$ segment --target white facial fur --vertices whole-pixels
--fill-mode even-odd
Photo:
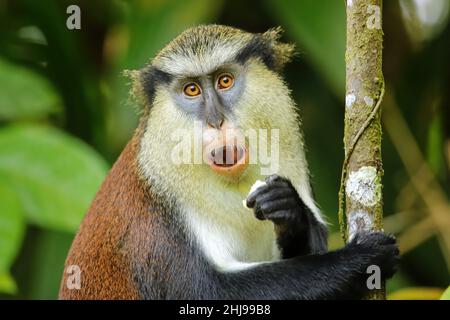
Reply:
[[[241,180],[236,184],[222,178],[216,174],[205,164],[188,164],[174,165],[170,160],[171,151],[176,142],[170,141],[171,133],[179,128],[192,129],[194,119],[181,111],[175,104],[166,89],[159,89],[156,93],[152,109],[142,141],[138,160],[143,175],[152,181],[153,187],[162,194],[172,196],[183,209],[182,214],[196,243],[202,248],[207,258],[223,271],[231,271],[254,266],[258,263],[280,259],[280,253],[276,245],[276,238],[272,221],[258,221],[250,211],[242,207],[242,201],[247,195],[255,180],[263,180],[258,165],[250,165]],[[307,167],[303,147],[303,140],[298,129],[298,121],[295,110],[295,105],[290,96],[289,91],[277,74],[269,70],[260,61],[252,59],[248,62],[246,86],[239,102],[235,107],[236,126],[244,130],[252,128],[279,129],[280,135],[280,151],[279,168],[277,172],[272,172],[290,179],[302,199],[320,222],[324,223],[319,210],[315,204],[311,194]]]

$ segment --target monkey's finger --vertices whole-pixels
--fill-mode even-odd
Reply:
[[[270,187],[291,187],[291,185],[289,181],[283,178],[279,177],[276,178],[278,179],[268,179],[273,176],[270,176],[266,181],[266,182],[269,186]]]
[[[275,181],[267,184],[270,189],[283,188],[288,188],[293,190],[294,191],[296,190],[288,183],[290,182],[284,181]]]
[[[264,215],[261,210],[261,209],[257,204],[254,209],[254,213],[256,218],[259,220],[264,220],[266,219]]]
[[[291,197],[293,196],[293,191],[289,188],[276,188],[274,189],[270,189],[265,192],[259,194],[256,198],[256,202],[261,203],[268,202],[266,201],[271,201],[284,198]]]
[[[249,194],[246,200],[246,204],[248,208],[253,208],[255,203],[256,198],[265,193],[269,192],[270,190],[281,189],[291,189],[293,194],[294,190],[296,192],[289,184],[283,181],[276,181],[269,184],[265,185],[258,188],[256,190]]]
[[[283,198],[285,199],[280,199],[259,204],[260,208],[264,215],[266,215],[276,211],[285,210],[289,210],[294,214],[293,208],[296,208],[297,204],[296,200],[293,198]]]
[[[391,234],[387,234],[387,238],[386,242],[390,244],[396,244],[397,242],[397,240],[395,236]]]
[[[270,220],[274,222],[290,220],[292,214],[291,210],[278,210],[280,211],[275,211],[265,215],[264,216],[265,219]]]
[[[270,176],[265,179],[266,183],[271,183],[277,181],[279,181],[283,179],[282,177],[276,174],[274,174]]]
[[[252,208],[254,207],[256,198],[260,195],[268,191],[269,190],[269,186],[267,185],[265,185],[258,188],[254,191],[250,193],[247,197],[246,202],[246,204],[248,208]]]

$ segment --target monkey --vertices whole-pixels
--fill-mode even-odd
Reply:
[[[66,268],[75,264],[80,269],[80,288],[74,289],[69,286],[71,274],[63,273],[59,299],[361,299],[368,293],[366,269],[371,265],[379,265],[383,280],[394,275],[399,254],[395,237],[379,232],[363,232],[356,234],[342,249],[327,251],[327,224],[313,197],[298,108],[282,75],[283,68],[295,54],[294,45],[280,42],[281,28],[271,29],[263,33],[250,33],[233,27],[218,25],[199,25],[186,30],[170,42],[142,69],[128,72],[132,85],[132,95],[141,107],[140,120],[135,132],[102,184],[79,228],[66,259]],[[268,145],[279,145],[278,166],[266,168],[258,161],[251,161],[252,147],[241,132],[255,128],[278,132],[278,140],[260,139]],[[198,142],[201,146],[201,162],[176,163],[173,155],[178,143],[173,134],[182,128],[182,137],[193,136],[195,122],[201,126]],[[186,142],[188,151],[194,150],[194,144]],[[229,139],[223,139],[229,131],[235,134]]]

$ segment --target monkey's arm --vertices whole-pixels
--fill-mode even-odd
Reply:
[[[255,216],[261,220],[270,220],[274,222],[277,235],[277,240],[284,259],[302,255],[324,253],[327,251],[327,230],[325,225],[317,220],[311,210],[306,206],[289,180],[276,175],[272,175],[266,179],[266,186],[261,187],[251,193],[247,199],[247,207],[254,208]]]
[[[149,214],[136,217],[130,228],[125,252],[128,257],[133,281],[137,284],[140,298],[145,299],[350,299],[361,299],[368,291],[366,283],[368,277],[367,266],[376,265],[381,269],[381,278],[386,279],[393,275],[398,258],[398,251],[395,238],[381,233],[359,234],[342,249],[332,252],[295,257],[274,262],[263,262],[255,266],[237,271],[222,271],[209,261],[202,250],[179,225],[164,222],[164,215]]]
[[[360,299],[368,292],[366,281],[369,276],[366,272],[368,265],[378,265],[381,270],[381,276],[386,279],[393,275],[398,257],[398,251],[394,237],[379,233],[371,234],[360,234],[349,244],[340,250],[320,255],[312,255],[293,258],[259,266],[253,269],[234,274],[230,274],[225,277],[231,285],[238,286],[242,295],[237,298],[257,299]],[[236,298],[230,294],[228,298]],[[251,284],[247,287],[246,283]]]
[[[360,299],[368,292],[366,282],[368,275],[366,271],[369,265],[378,265],[381,270],[381,278],[388,278],[393,275],[398,257],[398,250],[394,238],[381,233],[359,234],[345,247],[339,250],[320,255],[313,255],[291,258],[272,263],[265,263],[242,271],[226,272],[218,272],[206,261],[198,262],[202,259],[196,259],[184,265],[182,270],[183,278],[178,273],[176,283],[170,283],[170,289],[166,298],[171,299]]]

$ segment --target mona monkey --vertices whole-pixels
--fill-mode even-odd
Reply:
[[[59,299],[360,299],[367,293],[367,268],[371,265],[379,265],[383,280],[394,275],[398,252],[395,238],[380,232],[358,234],[341,249],[331,252],[327,251],[327,226],[312,196],[297,108],[281,75],[282,68],[292,58],[294,46],[279,42],[281,29],[272,29],[262,34],[254,34],[230,27],[217,25],[205,25],[188,29],[173,40],[142,70],[130,72],[133,84],[132,92],[143,109],[138,128],[104,181],[79,229],[66,260],[66,269],[74,264],[80,269],[80,288],[68,286],[71,274],[64,273],[59,295]],[[248,162],[249,147],[245,144],[222,142],[225,132],[253,129],[279,130],[279,164],[275,172],[262,176],[260,165]],[[211,146],[203,163],[174,164],[170,156],[177,142],[171,138],[174,131],[181,129],[190,134],[196,121],[203,123],[202,144]],[[250,192],[250,187],[258,180],[265,180]],[[232,158],[225,164],[216,158]]]

